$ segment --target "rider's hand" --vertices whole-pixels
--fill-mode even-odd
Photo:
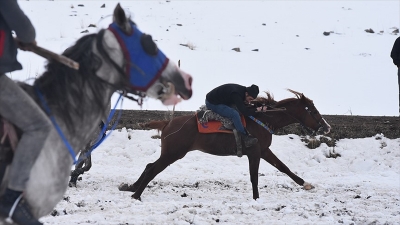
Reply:
[[[21,42],[18,38],[15,38],[15,41],[19,49],[23,50],[24,51],[30,51],[32,47],[32,46],[36,46],[37,45],[36,41],[35,41],[28,43]]]
[[[257,107],[257,112],[265,112],[266,110],[267,109],[263,106],[259,106],[261,107]]]

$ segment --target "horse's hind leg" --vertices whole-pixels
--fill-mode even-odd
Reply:
[[[292,172],[291,172],[289,168],[275,156],[269,148],[265,148],[267,149],[262,150],[261,154],[261,158],[262,158],[275,167],[281,172],[286,174],[294,181],[299,185],[303,186],[306,190],[312,189],[314,187],[313,186],[306,182],[301,178],[296,175]]]
[[[163,171],[167,166],[173,163],[184,156],[186,153],[185,154],[180,156],[176,155],[170,155],[172,154],[167,155],[161,154],[160,158],[153,163],[147,165],[145,170],[141,177],[138,181],[142,180],[141,181],[138,187],[135,192],[132,196],[132,198],[140,200],[140,197],[142,193],[150,181],[154,179],[156,175]]]

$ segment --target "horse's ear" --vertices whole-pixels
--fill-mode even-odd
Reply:
[[[130,34],[132,29],[130,25],[130,22],[126,17],[125,11],[123,9],[120,5],[119,2],[114,10],[113,19],[113,20],[122,30],[124,32],[127,34]]]
[[[301,94],[300,92],[300,99],[303,101],[307,100],[307,99],[302,92]]]
[[[301,94],[301,100],[306,103],[312,103],[313,105],[313,101],[305,96],[302,92]]]

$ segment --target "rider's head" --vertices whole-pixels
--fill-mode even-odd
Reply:
[[[246,87],[246,91],[250,97],[251,96],[253,99],[257,98],[257,97],[259,93],[259,88],[258,86],[253,84],[254,85],[252,85],[248,87]]]

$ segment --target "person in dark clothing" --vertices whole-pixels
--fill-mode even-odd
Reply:
[[[16,0],[0,0],[0,115],[17,126],[23,133],[14,153],[13,159],[8,172],[9,183],[6,189],[0,197],[0,219],[12,220],[17,224],[27,224],[31,225],[42,224],[33,215],[28,203],[24,198],[23,193],[28,182],[31,170],[44,145],[50,133],[54,131],[51,121],[29,95],[25,93],[18,84],[6,76],[6,73],[22,69],[21,65],[17,60],[17,46],[22,49],[26,49],[28,45],[36,45],[35,36],[35,30],[31,22],[20,8]],[[16,33],[16,38],[13,37],[12,30]],[[2,162],[1,168],[5,168],[4,162]]]
[[[398,76],[399,94],[399,116],[400,114],[400,37],[398,37],[394,43],[391,53],[391,58],[393,59],[393,63],[397,66],[398,70]]]
[[[248,103],[257,97],[259,93],[259,89],[257,85],[252,85],[248,87],[236,84],[225,84],[211,90],[206,96],[206,101],[205,101],[207,108],[216,113],[222,116],[229,118],[233,121],[235,128],[241,133],[246,147],[250,147],[258,142],[257,138],[251,136],[244,127],[241,121],[240,117],[239,112],[245,116],[253,116],[257,111],[246,107],[245,102]],[[234,105],[237,109],[232,108]]]

